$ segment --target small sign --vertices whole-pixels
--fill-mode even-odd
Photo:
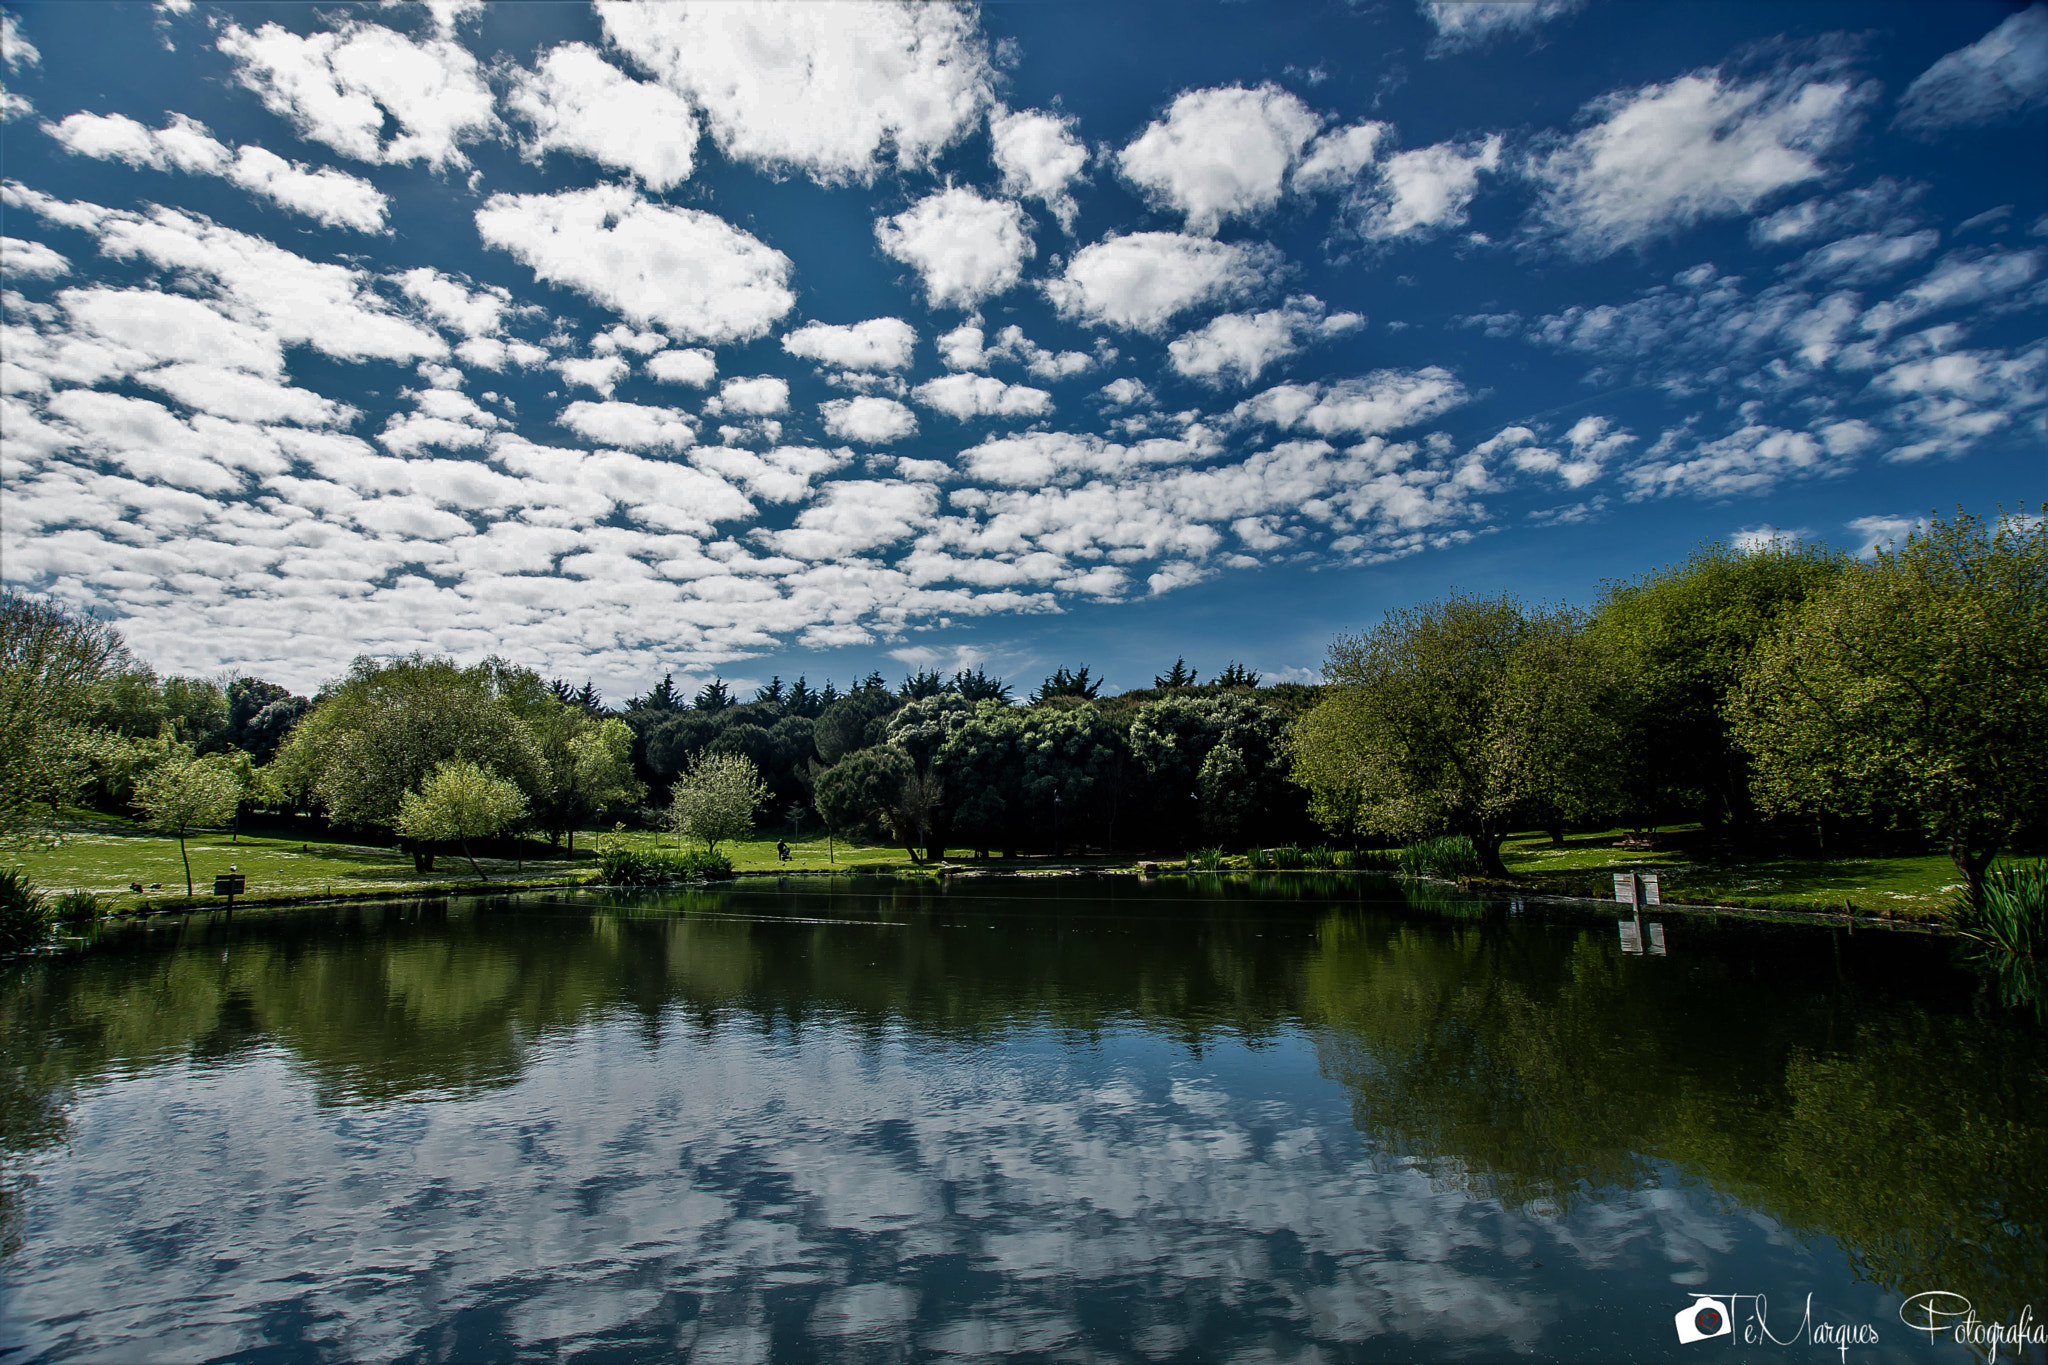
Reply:
[[[1667,956],[1667,951],[1663,925],[1659,923],[1651,923],[1646,926],[1648,937],[1648,955]]]
[[[226,874],[215,876],[213,894],[221,896],[232,896],[246,893],[246,874]]]
[[[1613,877],[1615,900],[1619,903],[1632,905],[1637,904],[1634,873],[1614,873]]]
[[[1642,904],[1651,905],[1661,905],[1659,874],[1640,874],[1640,879],[1643,890]]]
[[[1631,918],[1618,921],[1622,950],[1627,954],[1640,955],[1644,952],[1642,929],[1641,923]]]

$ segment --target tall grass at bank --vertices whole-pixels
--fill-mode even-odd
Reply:
[[[1960,932],[1982,944],[2013,957],[2037,961],[2048,960],[2048,859],[2000,865],[1986,874],[1976,900],[1962,899],[1956,908]]]
[[[44,892],[34,887],[23,868],[0,869],[0,951],[17,951],[36,947],[48,937],[54,920],[53,908]]]
[[[730,877],[734,873],[730,859],[721,854],[695,849],[675,851],[634,847],[617,838],[601,837],[596,848],[600,883],[613,886],[657,885],[685,881]]]
[[[1479,860],[1469,837],[1462,835],[1447,835],[1410,843],[1401,849],[1398,858],[1398,870],[1403,875],[1413,877],[1434,877],[1450,879],[1477,874],[1480,870]]]

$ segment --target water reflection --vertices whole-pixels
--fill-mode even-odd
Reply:
[[[609,902],[567,897],[354,911],[129,936],[80,959],[17,968],[0,992],[4,1144],[35,1184],[17,1192],[0,1339],[36,1358],[247,1353],[361,1357],[687,1350],[706,1359],[995,1354],[1454,1354],[1653,1358],[1677,1353],[1669,1322],[1687,1286],[1816,1295],[1873,1322],[1918,1288],[1963,1289],[1987,1316],[2014,1310],[2048,1280],[2040,1029],[1999,1009],[1923,940],[1679,922],[1669,958],[1626,955],[1609,920],[1542,921],[1435,889],[1388,907],[1394,884],[1308,876],[1164,883],[966,883],[947,888],[815,881]]]

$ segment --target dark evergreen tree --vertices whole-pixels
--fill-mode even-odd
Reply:
[[[549,680],[547,686],[548,692],[559,702],[565,705],[573,705],[575,701],[575,690],[564,679],[556,678]]]
[[[823,689],[818,695],[817,706],[820,714],[843,696],[829,678]]]
[[[877,671],[873,671],[865,678],[860,681],[856,690],[865,691],[876,691],[887,692],[889,689],[882,675]]]
[[[1260,675],[1233,661],[1217,676],[1216,685],[1222,687],[1241,687],[1256,688],[1260,682]]]
[[[1198,676],[1196,671],[1186,667],[1184,658],[1177,657],[1172,669],[1165,675],[1156,675],[1153,681],[1154,688],[1175,689],[1196,686]]]
[[[605,715],[602,695],[587,678],[585,683],[575,696],[575,704],[596,718]]]
[[[665,674],[662,682],[643,697],[630,698],[627,703],[628,711],[646,710],[653,711],[677,711],[685,709],[683,701],[674,683],[672,674]]]
[[[969,701],[996,700],[1007,704],[1011,699],[1011,689],[1007,683],[990,675],[977,667],[972,673],[965,670],[956,672],[948,685],[949,690]]]
[[[758,690],[754,699],[756,704],[764,703],[773,705],[779,710],[783,708],[787,700],[787,691],[778,674],[771,678],[771,682]]]
[[[947,691],[946,681],[936,670],[920,670],[906,677],[898,690],[898,696],[905,701],[912,701],[941,694]]]
[[[1030,696],[1033,705],[1058,697],[1096,698],[1102,682],[1101,678],[1091,678],[1089,668],[1085,665],[1072,673],[1062,665],[1054,674],[1045,679],[1040,688]]]
[[[698,692],[692,702],[692,710],[709,713],[721,711],[735,702],[727,685],[720,679],[714,679]]]
[[[822,710],[824,703],[818,694],[808,687],[806,679],[802,675],[789,689],[784,706],[785,715],[815,719]]]

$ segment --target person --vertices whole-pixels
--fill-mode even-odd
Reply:
[[[789,861],[792,856],[790,848],[786,841],[779,840],[777,846],[778,859],[781,861]]]

